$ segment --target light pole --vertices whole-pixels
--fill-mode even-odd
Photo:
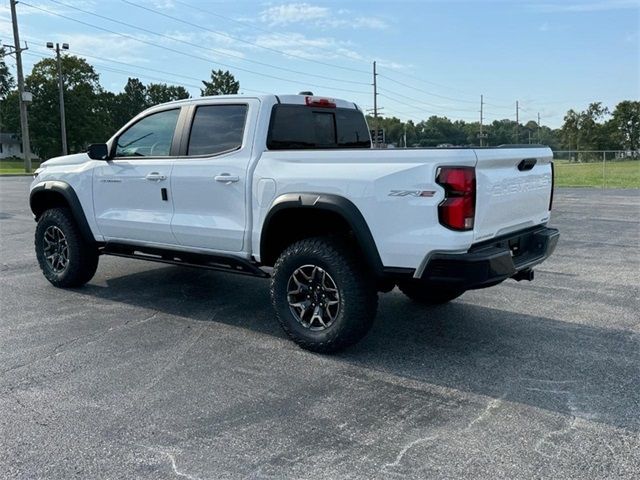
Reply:
[[[68,154],[67,142],[66,127],[64,101],[64,91],[63,89],[64,85],[62,72],[60,50],[69,50],[69,46],[66,42],[61,45],[57,42],[54,47],[54,42],[47,42],[47,48],[51,49],[55,49],[56,55],[58,75],[59,85],[59,97],[60,119],[61,130],[62,152],[63,156]]]

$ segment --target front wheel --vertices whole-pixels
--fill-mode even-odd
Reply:
[[[427,305],[434,305],[443,304],[455,299],[463,294],[465,290],[429,284],[418,279],[411,279],[403,281],[398,284],[399,289],[408,297],[412,300]]]
[[[39,218],[35,234],[35,250],[39,265],[48,281],[55,286],[63,288],[81,286],[90,280],[96,272],[99,256],[98,251],[94,244],[87,242],[82,235],[69,209],[65,208],[55,208],[45,211]]]
[[[296,242],[283,251],[275,264],[271,284],[271,298],[280,324],[289,337],[302,347],[308,350],[325,353],[338,351],[358,342],[371,328],[377,310],[377,294],[375,286],[357,255],[346,243],[338,239],[326,238],[313,238]]]

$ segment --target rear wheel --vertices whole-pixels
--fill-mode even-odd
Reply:
[[[65,208],[54,208],[46,211],[39,218],[35,234],[35,246],[36,254],[40,267],[48,281],[57,287],[65,288],[81,286],[90,280],[96,272],[99,257],[97,249],[94,244],[87,242],[83,237],[69,209]]]
[[[455,299],[463,294],[465,290],[449,288],[445,287],[426,283],[418,279],[404,280],[398,284],[399,289],[408,297],[412,300],[427,305],[434,305],[443,304]]]
[[[293,244],[283,251],[275,264],[271,285],[272,302],[281,326],[290,337],[303,348],[318,352],[334,352],[352,345],[364,337],[371,327],[376,313],[377,303],[377,292],[371,278],[353,250],[342,240],[322,237],[302,240]]]

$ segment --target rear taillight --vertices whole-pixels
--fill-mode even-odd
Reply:
[[[442,225],[453,230],[463,231],[472,230],[474,225],[476,188],[475,169],[472,167],[441,167],[435,181],[445,189],[445,197],[438,207],[439,220]]]
[[[551,189],[549,205],[549,211],[553,210],[552,209],[554,190],[555,179],[554,172],[554,165],[553,161],[550,162],[551,168]]]

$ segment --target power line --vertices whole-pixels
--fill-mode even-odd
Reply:
[[[411,85],[402,82],[383,74],[378,74],[379,76],[397,84],[428,95],[444,99],[465,103],[475,104],[476,102],[465,100],[455,98],[446,96],[423,90]]]
[[[368,83],[336,78],[327,76],[304,72],[259,61],[246,58],[244,56],[205,46],[151,30],[96,13],[73,6],[57,0],[49,0],[52,2],[64,6],[73,10],[118,24],[163,38],[203,50],[210,51],[219,55],[240,59],[242,61],[270,68],[286,71],[293,73],[317,78],[345,83],[361,85],[368,85]],[[153,10],[146,7],[139,6],[147,10]],[[136,6],[138,5],[122,0]],[[228,66],[231,68],[240,68],[238,67]],[[155,12],[161,15],[165,15],[159,12]],[[176,18],[174,19],[178,21],[183,21]]]
[[[391,97],[387,94],[383,93],[379,93],[379,95],[383,96],[390,100],[398,102],[408,106],[413,107],[417,104],[419,105],[423,105],[440,110],[453,111],[471,112],[475,113],[477,111],[473,109],[463,109],[445,106],[433,104],[427,102],[421,101],[416,101],[415,98],[404,95],[397,92],[386,90],[386,92],[390,93],[395,96],[411,100],[414,104],[409,104],[400,100],[396,98]]]
[[[242,71],[252,74],[291,83],[328,89],[360,94],[365,95],[369,93],[354,90],[305,82],[272,75],[254,71],[239,67],[225,64],[218,61],[181,51],[170,47],[158,45],[152,42],[148,41],[126,34],[95,25],[61,14],[36,6],[30,4],[22,1],[21,4],[48,14],[62,18],[102,31],[116,35],[148,45],[188,57],[203,61],[209,64],[215,64]]]
[[[282,55],[307,61],[318,64],[360,73],[369,74],[367,71],[338,65],[325,62],[286,52],[273,48],[262,45],[222,32],[210,29],[192,22],[160,12],[149,7],[144,6],[128,0],[121,0],[125,3],[148,11],[156,14],[185,24],[191,26],[237,41],[277,53]],[[216,15],[225,18],[219,15]]]
[[[105,61],[126,66],[149,71],[196,81],[196,82],[201,83],[202,79],[177,73],[166,71],[125,62],[106,57],[100,56],[100,57],[74,50],[74,54],[83,57],[92,58],[101,61]],[[30,36],[25,38],[32,42],[39,42],[44,43],[43,39],[39,39]],[[203,85],[196,85],[182,84],[183,86],[187,86],[195,88],[201,88]],[[269,93],[264,91],[248,89],[243,88],[242,90],[252,91],[259,93]],[[161,81],[173,83],[179,85],[181,84],[173,80],[161,79]]]
[[[93,62],[92,66],[97,67],[101,70],[105,70],[109,72],[122,74],[131,78],[135,76],[146,79],[158,81],[167,84],[197,89],[201,88],[201,85],[197,85],[181,82],[170,79],[153,76],[146,73],[128,69],[129,70],[124,70],[98,63]],[[176,75],[172,73],[155,69],[139,66],[102,57],[97,57],[84,54],[80,52],[74,52],[79,56],[85,56],[98,59],[104,61],[120,64],[127,66],[131,66],[135,68],[149,70],[151,71],[168,75]],[[269,92],[245,88],[242,88],[241,90],[250,92],[266,94]],[[43,58],[50,58],[47,56],[39,55],[36,53],[29,53],[28,55],[42,59]],[[200,79],[179,75],[185,78],[200,81]]]
[[[93,63],[92,66],[97,67],[104,70],[116,73],[126,74],[130,77],[134,76],[140,76],[140,77],[172,84],[185,87],[194,88],[201,88],[197,85],[170,81],[166,79],[145,74],[140,75],[139,73],[131,70],[125,70],[119,69],[109,66],[97,63]],[[36,53],[29,53],[30,56],[41,58],[51,58],[40,55]]]

